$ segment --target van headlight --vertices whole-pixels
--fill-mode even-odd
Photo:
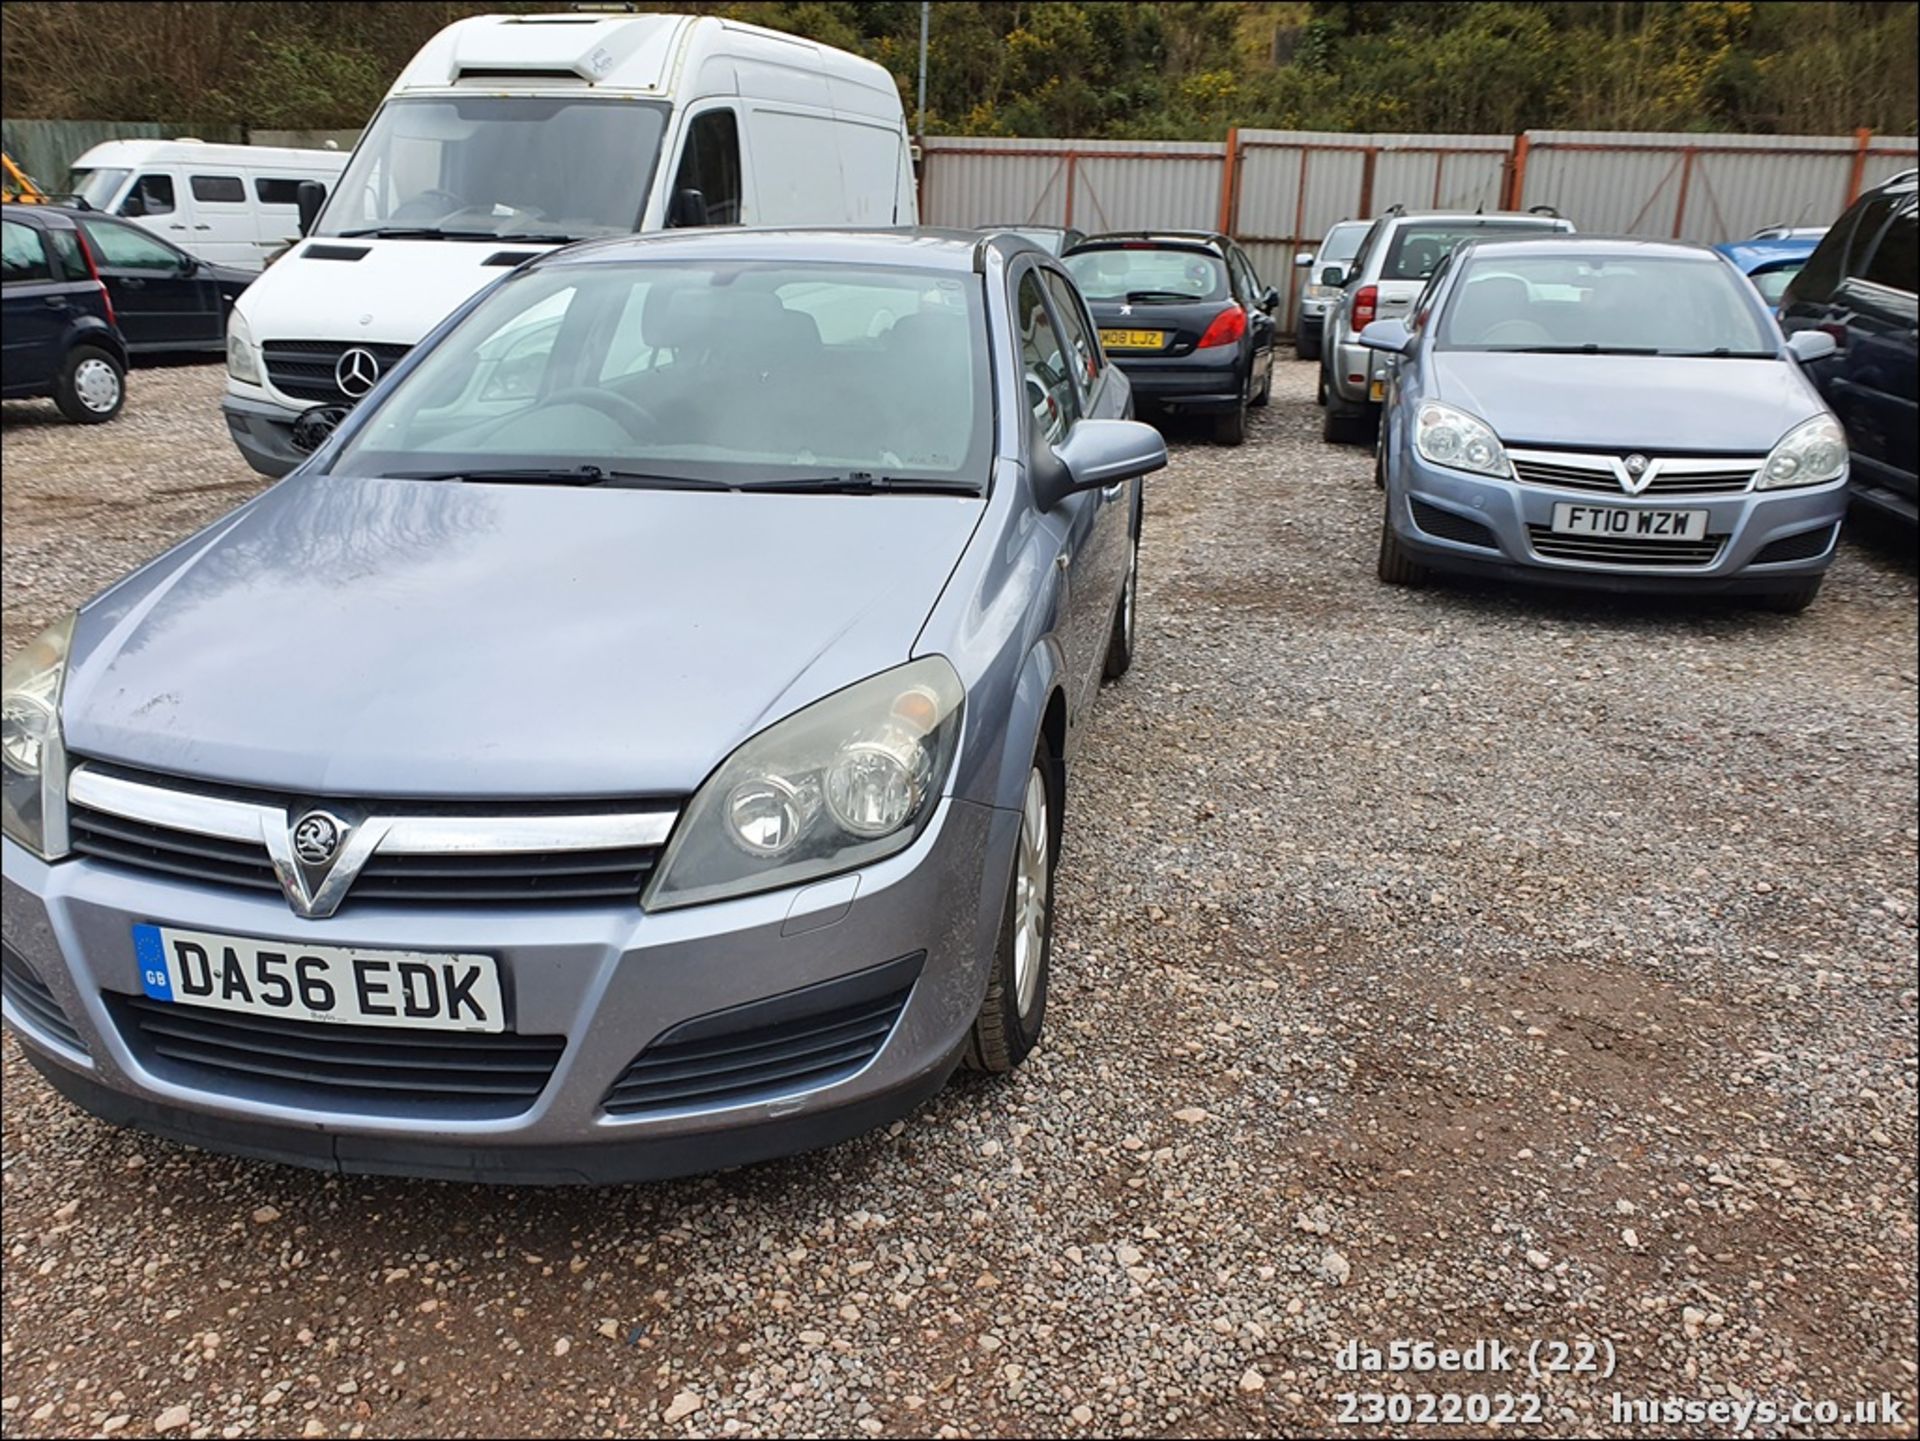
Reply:
[[[1819,415],[1795,427],[1774,447],[1761,471],[1756,488],[1763,490],[1815,485],[1836,480],[1845,474],[1848,461],[1848,444],[1843,428],[1831,415]]]
[[[1487,424],[1471,414],[1439,402],[1427,402],[1420,407],[1415,430],[1415,445],[1420,455],[1433,464],[1474,473],[1505,478],[1512,474],[1501,442]]]
[[[59,707],[74,616],[70,614],[38,636],[11,659],[0,673],[0,826],[6,835],[45,860],[57,859],[66,850],[64,833],[49,838],[47,822],[65,784],[65,761],[59,717]]]
[[[263,384],[259,360],[259,353],[254,344],[250,327],[237,307],[231,311],[227,332],[227,369],[232,378],[250,384],[258,385]]]
[[[964,688],[949,661],[931,656],[888,671],[815,702],[743,743],[704,783],[688,805],[641,900],[646,909],[663,910],[784,887],[873,863],[910,846],[929,823],[952,767],[960,735]]]

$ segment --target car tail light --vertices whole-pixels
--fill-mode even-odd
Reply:
[[[1378,295],[1377,287],[1370,285],[1359,288],[1355,295],[1353,305],[1352,322],[1355,329],[1361,329],[1375,320],[1377,311]]]
[[[1230,305],[1216,316],[1199,341],[1197,348],[1207,348],[1236,343],[1247,333],[1247,323],[1245,311],[1239,305]]]
[[[99,288],[108,323],[117,328],[117,319],[112,304],[110,292],[100,276],[93,250],[84,233],[76,228],[75,234],[78,247],[86,262],[89,274],[94,282]]]

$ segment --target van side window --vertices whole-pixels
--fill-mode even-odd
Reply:
[[[1079,415],[1078,400],[1071,380],[1064,347],[1050,319],[1035,274],[1030,270],[1020,281],[1017,296],[1017,323],[1020,331],[1026,400],[1041,434],[1049,444],[1060,441]]]
[[[705,201],[709,225],[733,225],[741,223],[741,172],[737,120],[733,110],[721,107],[695,116],[687,133],[673,193],[688,189],[700,191]]]
[[[1864,281],[1912,296],[1916,293],[1916,209],[1911,204],[1902,211],[1896,212],[1885,228],[1861,276]]]
[[[238,176],[224,175],[195,175],[190,177],[190,185],[193,196],[196,200],[212,202],[243,203],[246,198],[244,184]]]
[[[11,220],[0,224],[0,279],[8,284],[52,279],[52,270],[38,234],[29,226]]]
[[[301,180],[296,178],[256,177],[254,184],[256,196],[260,203],[272,205],[296,206],[298,202],[298,190]]]
[[[1100,345],[1094,340],[1079,299],[1069,282],[1057,272],[1047,270],[1042,273],[1061,323],[1066,330],[1073,348],[1081,393],[1089,397],[1099,381],[1104,359]]]
[[[128,216],[154,216],[172,213],[175,208],[175,192],[172,176],[154,173],[141,176],[120,206],[119,213]]]

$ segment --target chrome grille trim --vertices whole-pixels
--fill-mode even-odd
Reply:
[[[1608,494],[1630,499],[1657,496],[1740,494],[1751,489],[1765,461],[1765,456],[1664,456],[1642,452],[1602,453],[1546,450],[1510,447],[1506,450],[1517,480],[1523,483],[1594,494]],[[1625,456],[1634,453],[1646,454],[1648,465],[1636,484],[1625,467]]]

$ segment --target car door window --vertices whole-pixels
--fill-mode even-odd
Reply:
[[[149,173],[141,176],[121,205],[120,213],[135,216],[154,216],[172,213],[175,209],[175,191],[172,177],[162,173]]]
[[[1020,335],[1025,393],[1030,411],[1042,437],[1049,444],[1058,443],[1079,416],[1079,407],[1064,346],[1048,314],[1040,283],[1032,269],[1027,271],[1018,282],[1016,316]]]
[[[7,284],[52,280],[51,266],[38,233],[28,225],[6,220],[0,227],[0,242],[4,242],[0,254],[0,278]]]
[[[1099,382],[1104,364],[1103,354],[1090,325],[1079,297],[1065,277],[1051,269],[1041,272],[1054,303],[1055,312],[1065,330],[1075,358],[1075,376],[1083,402],[1089,402]]]
[[[700,191],[705,201],[708,225],[735,225],[741,223],[741,173],[737,120],[730,107],[706,111],[692,119],[685,138],[679,170],[674,184],[674,193],[689,189]]]
[[[1910,206],[1892,217],[1881,235],[1860,277],[1867,282],[1910,295],[1916,294],[1916,210]]]
[[[58,278],[69,281],[91,279],[85,254],[82,249],[77,231],[54,229],[43,233],[43,239],[55,258]]]
[[[175,273],[181,269],[182,255],[134,227],[108,223],[83,221],[89,238],[99,255],[101,262],[110,267],[161,273]]]

